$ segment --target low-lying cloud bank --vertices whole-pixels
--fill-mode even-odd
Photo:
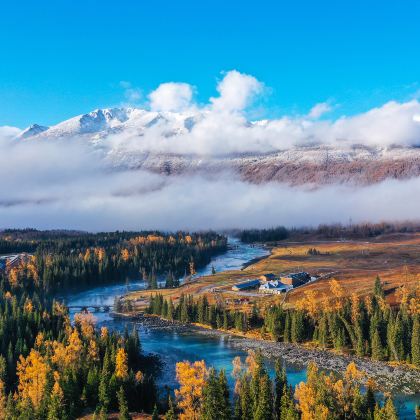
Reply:
[[[82,144],[55,144],[26,142],[0,149],[0,178],[4,180],[0,197],[0,227],[69,228],[91,230],[138,229],[143,228],[172,230],[177,229],[213,229],[255,227],[264,227],[282,224],[289,226],[314,225],[322,223],[357,221],[400,220],[417,219],[420,202],[420,178],[404,182],[390,181],[368,187],[332,186],[315,190],[293,188],[277,184],[254,185],[242,182],[229,173],[217,178],[189,177],[166,177],[141,171],[119,172],[110,172],[94,152]]]

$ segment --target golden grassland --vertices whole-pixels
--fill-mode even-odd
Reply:
[[[199,278],[176,289],[149,290],[131,293],[127,298],[136,302],[137,308],[145,307],[151,294],[161,293],[165,298],[170,298],[176,303],[182,293],[196,297],[205,294],[211,303],[223,298],[223,301],[245,297],[264,305],[285,301],[286,307],[291,307],[309,290],[315,290],[320,298],[329,294],[329,283],[332,278],[338,280],[348,294],[354,293],[364,295],[372,291],[374,281],[377,275],[381,277],[387,298],[392,304],[395,300],[397,288],[403,285],[409,288],[415,288],[419,281],[420,265],[420,234],[400,234],[396,235],[385,235],[369,241],[325,241],[283,242],[271,248],[271,255],[241,270],[225,272]],[[255,293],[237,293],[230,290],[233,284],[271,272],[275,274],[285,273],[305,270],[312,275],[322,276],[319,280],[291,291],[285,296],[259,295]],[[310,247],[318,250],[316,255],[307,254]],[[248,305],[237,305],[245,310]]]

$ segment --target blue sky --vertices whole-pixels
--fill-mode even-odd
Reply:
[[[121,0],[117,1],[63,0],[33,1],[3,2],[0,17],[0,125],[26,126],[35,122],[49,125],[98,107],[117,106],[126,101],[120,82],[127,81],[143,92],[144,97],[161,83],[171,81],[191,83],[197,87],[197,101],[206,102],[215,92],[216,83],[222,72],[234,69],[253,75],[269,87],[269,94],[262,105],[268,116],[306,112],[317,102],[330,101],[337,105],[336,114],[350,114],[363,111],[392,99],[407,100],[420,92],[420,2],[416,0],[395,1],[355,0],[346,2],[301,0],[285,2],[275,1],[165,1],[154,2]]]

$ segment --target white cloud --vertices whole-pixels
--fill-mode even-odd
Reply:
[[[329,103],[325,102],[321,102],[323,103],[319,103],[312,107],[312,108],[308,114],[308,118],[311,119],[317,119],[324,115],[324,114],[328,113],[332,110],[332,106]]]
[[[142,94],[141,89],[133,87],[130,81],[120,81],[119,85],[124,89],[124,94],[125,98],[129,103],[133,104],[137,103],[141,100],[142,96]]]
[[[10,138],[12,138],[18,135],[22,132],[22,130],[18,128],[9,126],[0,126],[0,141]]]
[[[161,84],[158,88],[149,95],[150,106],[153,111],[168,111],[179,112],[184,110],[190,108],[193,96],[193,90],[192,86],[186,83],[178,83],[170,82]]]
[[[391,101],[378,108],[374,108],[364,113],[351,117],[342,117],[328,127],[329,142],[339,139],[344,139],[350,142],[371,145],[382,146],[397,145],[408,146],[420,144],[420,125],[415,122],[414,116],[420,113],[420,104],[416,99],[408,102],[402,103]]]
[[[221,96],[209,99],[213,105],[213,109],[219,111],[225,111],[229,112],[234,111],[242,111],[251,103],[253,99],[263,91],[263,84],[256,79],[255,77],[233,70],[226,73],[223,79],[217,84],[217,90]]]

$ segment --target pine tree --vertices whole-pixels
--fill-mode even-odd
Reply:
[[[216,420],[219,415],[219,405],[221,398],[219,391],[218,383],[215,371],[214,369],[210,369],[209,376],[207,380],[206,384],[203,390],[203,398],[201,418],[204,420]]]
[[[293,343],[299,343],[303,340],[304,336],[304,319],[303,312],[301,311],[294,311],[292,315],[291,326],[291,339]]]
[[[276,359],[275,366],[275,383],[274,408],[275,418],[279,420],[281,413],[281,400],[283,393],[283,388],[287,385],[286,372],[281,363],[281,359]]]
[[[412,363],[418,367],[420,367],[420,317],[417,313],[414,318],[411,342],[411,359]]]
[[[395,407],[391,398],[388,398],[385,403],[384,408],[385,419],[388,420],[398,420],[398,416]]]
[[[123,387],[121,386],[117,393],[118,403],[119,413],[118,420],[131,420],[131,417],[129,413],[128,406]]]
[[[169,299],[168,309],[167,314],[167,319],[171,321],[174,319],[174,306],[172,300],[173,299]]]
[[[327,323],[327,319],[325,315],[326,314],[323,314],[319,322],[318,335],[318,342],[322,349],[325,349],[327,346],[328,334]]]
[[[234,402],[233,420],[242,420],[242,413],[241,400],[240,396],[236,396]]]
[[[152,415],[152,420],[159,420],[159,412],[156,404],[155,404]]]
[[[181,305],[180,311],[180,321],[183,323],[189,323],[190,321],[188,310],[187,301],[184,299]]]
[[[286,313],[285,321],[284,336],[284,342],[290,342],[291,340],[291,329],[290,314],[288,310]]]
[[[110,366],[109,355],[106,351],[104,358],[99,387],[99,400],[101,407],[101,412],[103,411],[107,412],[110,402],[109,382],[110,380]]]
[[[220,316],[219,312],[217,312],[216,317],[216,328],[219,329],[222,327],[222,318]]]
[[[214,369],[211,369],[209,375],[206,385],[203,391],[203,406],[201,415],[201,419],[206,420],[226,420],[230,419],[229,394],[226,377],[223,370],[218,377]]]
[[[169,397],[168,407],[168,411],[167,411],[165,416],[165,420],[177,420],[178,417],[177,417],[172,399],[173,398]]]
[[[241,409],[242,420],[246,420],[253,419],[254,412],[253,407],[252,395],[251,393],[250,384],[247,377],[243,377],[241,381],[240,401]]]
[[[54,395],[51,399],[48,407],[48,411],[47,420],[62,420],[64,417],[62,402],[58,396]]]
[[[279,420],[299,420],[299,415],[295,407],[291,391],[286,385],[283,390],[283,394],[281,398],[281,412]]]
[[[221,370],[219,374],[219,381],[220,393],[222,400],[221,409],[222,407],[222,412],[221,419],[230,419],[231,417],[230,396],[228,384],[225,372],[224,370]]]
[[[383,360],[384,356],[384,353],[381,341],[379,334],[378,329],[374,328],[373,334],[371,338],[371,356],[373,360]]]
[[[378,297],[383,298],[384,296],[384,292],[381,281],[379,276],[377,276],[375,280],[374,287],[374,293],[375,297]]]
[[[404,360],[405,356],[404,347],[403,324],[401,317],[401,313],[398,313],[392,328],[391,333],[391,343],[395,352],[396,356],[396,360],[401,361],[399,360]]]
[[[224,330],[228,330],[229,328],[229,323],[228,314],[226,310],[224,310],[223,313],[223,328]]]
[[[374,415],[376,401],[372,387],[368,385],[364,398],[364,406],[367,417],[369,419],[373,418],[373,413]]]
[[[378,404],[376,404],[374,412],[374,417],[373,415],[374,420],[398,420],[398,416],[394,405],[391,399],[389,398],[388,397],[382,409]]]
[[[271,390],[271,382],[269,376],[265,373],[260,380],[260,384],[259,399],[258,399],[256,411],[254,415],[254,420],[269,420],[273,418],[273,396]]]
[[[17,415],[16,410],[15,403],[13,398],[12,393],[9,393],[7,400],[5,411],[5,418],[8,419],[15,419],[16,415]]]
[[[18,406],[19,416],[19,420],[31,420],[36,418],[35,411],[35,410],[31,401],[29,398],[22,400],[21,402]]]

